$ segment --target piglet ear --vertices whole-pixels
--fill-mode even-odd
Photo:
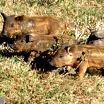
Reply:
[[[70,46],[68,46],[64,48],[68,54],[70,51]]]
[[[67,52],[70,53],[70,47],[67,47]]]
[[[3,13],[1,11],[1,15],[2,15],[4,20],[6,20],[7,16]]]
[[[24,17],[24,15],[20,16],[15,17],[15,20],[18,21],[23,21]]]

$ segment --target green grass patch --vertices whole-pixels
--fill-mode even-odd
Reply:
[[[29,63],[24,62],[23,57],[16,56],[8,57],[1,55],[0,56],[0,96],[4,96],[6,99],[7,104],[97,104],[104,103],[104,77],[99,74],[95,74],[91,75],[92,74],[86,74],[86,75],[83,80],[84,81],[79,81],[75,80],[74,76],[71,76],[67,74],[63,75],[59,75],[59,70],[55,70],[46,74],[42,73],[40,73],[36,70],[30,71]],[[94,29],[98,28],[99,29],[104,28],[104,26],[102,25],[98,26],[99,22],[103,24],[104,10],[103,11],[104,0],[51,0],[37,0],[39,1],[33,0],[1,0],[0,3],[0,11],[5,13],[8,15],[14,14],[17,15],[22,15],[22,14],[30,16],[39,15],[37,16],[45,15],[49,15],[57,17],[63,20],[67,27],[66,33],[69,35],[76,36],[76,27],[81,35],[81,39],[85,42],[89,34],[89,32],[88,28]],[[1,15],[0,18],[0,30],[2,30],[3,19]],[[1,45],[0,49],[3,50],[3,48]]]

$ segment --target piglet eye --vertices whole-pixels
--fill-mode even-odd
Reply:
[[[71,56],[73,56],[73,54],[71,53],[68,54]]]
[[[11,27],[12,27],[15,25],[13,24],[8,25]]]
[[[60,55],[60,58],[64,57],[62,56],[64,55]]]
[[[25,40],[21,40],[20,42],[25,42]]]

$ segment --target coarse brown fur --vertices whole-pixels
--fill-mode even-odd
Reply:
[[[104,66],[104,49],[103,47],[99,47],[99,48],[95,46],[89,45],[72,45],[74,46],[65,47],[58,50],[58,51],[50,62],[51,65],[59,67],[66,66],[70,66],[74,68],[78,68],[79,70],[79,79],[82,80],[85,73],[87,69],[88,68],[92,67],[93,68],[103,68]]]
[[[101,46],[104,47],[104,39],[100,39],[96,40],[92,41],[93,42],[89,44],[92,44],[96,46],[99,47]]]
[[[32,35],[28,34],[23,34],[22,36],[18,36],[18,37],[14,42],[13,44],[10,44],[11,48],[12,48],[17,51],[20,52],[35,52],[36,54],[42,52],[46,51],[47,50],[51,50],[49,49],[54,50],[56,49],[62,44],[64,43],[62,42],[67,43],[69,44],[68,40],[70,39],[69,36],[60,36],[62,37],[58,36],[58,37],[47,35],[41,36],[43,35],[38,35],[30,34]],[[70,44],[73,44],[73,40],[72,41],[71,39]]]
[[[39,35],[35,36],[35,38],[31,36],[27,35],[26,36],[22,36],[21,38],[14,41],[14,45],[13,43],[12,46],[13,49],[18,51],[19,52],[25,51],[28,52],[34,51],[38,52],[42,52],[50,48],[57,42],[57,37],[55,40],[55,37],[43,36],[37,36]]]
[[[21,16],[17,16],[13,15],[7,16],[3,13],[0,14],[3,16],[4,22],[2,34],[4,36],[10,37],[12,38],[16,36],[17,35],[22,35],[24,33],[34,33],[34,35],[50,35],[55,36],[61,34],[62,30],[64,29],[64,25],[62,21],[50,16],[39,16],[35,17],[37,16],[30,17],[22,15]]]
[[[91,36],[95,36],[100,39],[104,38],[104,30],[98,30],[96,31],[92,30],[91,32]]]
[[[91,31],[91,33],[87,40],[87,44],[92,44],[96,46],[104,46],[104,30],[99,30],[97,31]]]

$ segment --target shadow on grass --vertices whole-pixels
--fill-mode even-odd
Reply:
[[[15,41],[13,40],[15,39],[4,36],[0,36],[0,44],[2,44],[4,42],[11,44]]]
[[[52,55],[47,53],[50,51],[48,50],[43,52],[37,57],[35,58],[34,59],[30,64],[30,66],[32,70],[36,69],[42,72],[52,71],[53,70],[57,68],[49,64],[49,62],[52,57]]]
[[[1,50],[0,49],[0,54],[1,56],[9,58],[9,57],[18,56],[23,56],[24,57],[24,61],[27,62],[28,58],[30,55],[30,53],[28,52],[10,52],[9,50],[5,49]]]
[[[39,70],[41,72],[45,72],[50,71],[54,69],[56,69],[56,67],[52,66],[49,64],[49,60],[51,59],[51,55],[47,54],[48,51],[44,51],[46,52],[42,52],[39,56],[34,58],[33,61],[30,62],[30,66],[32,70],[36,69],[34,70]],[[24,61],[27,62],[29,57],[31,53],[29,52],[10,52],[9,50],[5,49],[4,50],[0,50],[0,54],[1,56],[9,58],[9,57],[18,56],[23,56],[24,57]]]

